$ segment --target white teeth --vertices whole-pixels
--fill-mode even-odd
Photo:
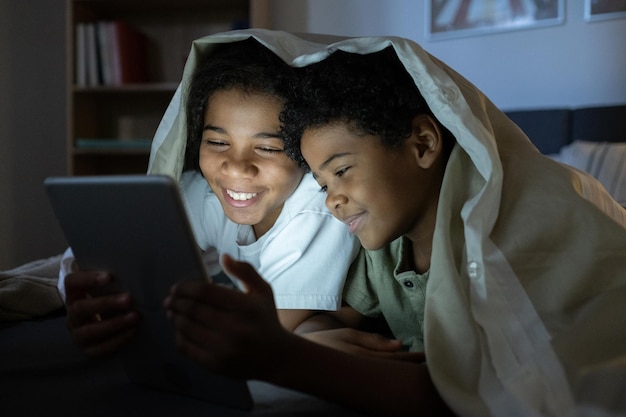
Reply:
[[[259,193],[240,193],[227,189],[226,191],[229,196],[233,199],[235,200],[242,201],[248,200],[256,196]]]

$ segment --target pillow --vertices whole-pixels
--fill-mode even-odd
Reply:
[[[57,255],[46,259],[36,260],[7,271],[0,271],[0,321],[11,320],[22,320],[36,318],[52,312],[64,306],[63,302],[57,290],[57,285],[61,255]]]
[[[626,207],[626,142],[592,142],[577,140],[570,144],[563,147],[558,154],[551,156],[556,160],[588,173],[595,177],[604,187],[617,202]]]

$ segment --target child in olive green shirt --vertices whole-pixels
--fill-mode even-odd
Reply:
[[[328,45],[306,42],[285,33],[252,31],[284,59],[303,69],[302,79],[281,115],[287,153],[312,171],[326,197],[326,206],[357,236],[365,249],[349,274],[343,296],[349,305],[337,319],[320,314],[320,327],[344,326],[299,337],[279,327],[270,289],[250,266],[224,257],[224,266],[248,286],[244,294],[206,284],[184,283],[174,288],[167,303],[180,349],[203,366],[236,377],[260,379],[310,393],[378,415],[444,415],[446,411],[465,416],[557,416],[626,413],[623,399],[626,349],[626,332],[622,331],[626,300],[626,213],[593,178],[541,156],[523,133],[473,85],[410,40],[395,38],[344,39]],[[395,340],[359,330],[366,315],[386,318]],[[403,349],[419,350],[422,338],[426,357]],[[197,315],[209,318],[207,326],[194,320]]]

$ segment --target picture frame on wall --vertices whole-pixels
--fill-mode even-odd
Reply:
[[[585,0],[585,21],[593,21],[613,19],[626,17],[626,0]]]
[[[564,0],[537,0],[533,1],[515,0],[493,0],[489,1],[477,0],[426,0],[426,35],[428,39],[435,40],[489,34],[507,31],[536,28],[561,24],[565,21]]]

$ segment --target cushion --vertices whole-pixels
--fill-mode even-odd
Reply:
[[[0,271],[0,321],[9,320],[21,320],[35,318],[52,312],[64,306],[63,302],[57,291],[57,285],[61,255],[31,262],[7,271]]]
[[[564,146],[559,153],[552,155],[554,159],[590,174],[598,180],[615,200],[623,206],[626,206],[626,142],[617,142],[613,143],[605,142],[592,142],[577,140],[568,145]]]

